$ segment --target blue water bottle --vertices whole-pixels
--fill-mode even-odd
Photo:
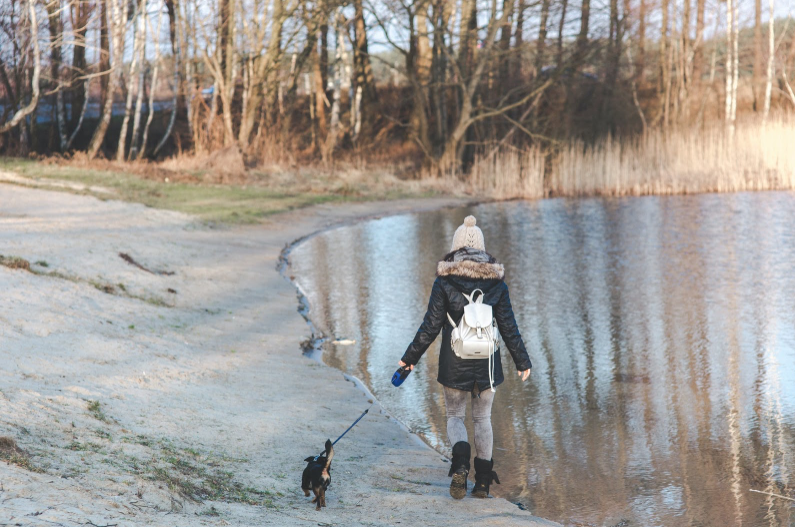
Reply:
[[[412,371],[409,365],[401,366],[393,375],[391,382],[395,387],[399,387],[405,380]]]

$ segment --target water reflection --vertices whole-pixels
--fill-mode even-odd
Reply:
[[[465,215],[473,213],[484,230],[487,249],[504,263],[516,314],[535,368],[525,385],[512,373],[497,391],[494,410],[495,466],[504,483],[495,492],[527,505],[535,514],[571,524],[615,525],[626,519],[630,525],[791,525],[795,520],[791,502],[751,492],[750,488],[789,496],[795,437],[795,276],[792,272],[795,238],[790,227],[795,196],[784,192],[751,194],[516,202],[387,218],[324,233],[299,246],[293,253],[295,272],[312,305],[312,318],[332,336],[355,339],[356,346],[330,346],[324,357],[328,363],[362,378],[386,406],[436,448],[447,450],[442,388],[436,383],[438,342],[429,350],[416,372],[399,390],[388,384],[391,374],[422,319],[433,280],[436,262],[448,249],[454,231]],[[503,364],[513,364],[504,350]]]

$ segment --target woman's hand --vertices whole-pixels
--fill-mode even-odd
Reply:
[[[522,381],[527,381],[525,380],[529,377],[531,370],[529,369],[526,370],[517,372],[519,376],[520,376]]]
[[[399,362],[399,366],[403,367],[407,366],[406,363],[405,364],[402,360],[400,361]],[[413,371],[414,367],[414,365],[410,365],[409,368],[410,371]]]

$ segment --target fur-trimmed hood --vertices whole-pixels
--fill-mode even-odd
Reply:
[[[495,279],[502,280],[504,277],[504,266],[498,262],[494,257],[484,251],[468,247],[464,247],[446,255],[437,265],[437,276],[459,276],[474,279],[484,279],[482,280]]]

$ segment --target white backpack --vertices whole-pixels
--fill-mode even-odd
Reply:
[[[448,319],[453,328],[451,338],[451,348],[460,359],[489,359],[489,376],[491,391],[495,391],[493,386],[494,378],[494,362],[493,355],[497,347],[498,334],[497,327],[492,311],[492,306],[483,303],[484,293],[478,288],[469,295],[463,293],[469,304],[464,307],[464,314],[457,325],[448,312],[447,314]],[[476,292],[480,292],[480,298],[474,299]]]

